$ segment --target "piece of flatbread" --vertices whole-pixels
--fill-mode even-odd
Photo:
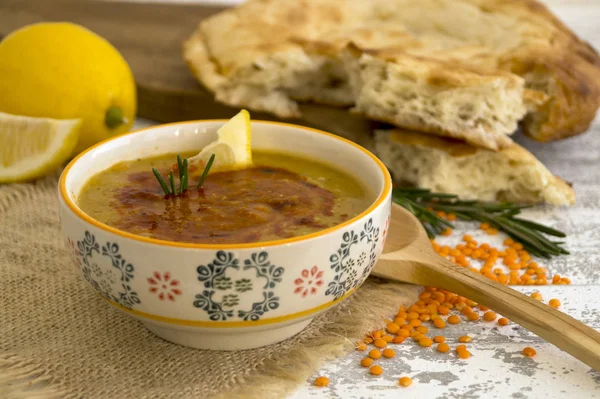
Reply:
[[[385,119],[397,125],[450,135],[493,149],[511,144],[508,135],[520,119],[524,132],[538,141],[548,141],[581,133],[587,129],[600,103],[600,57],[589,45],[578,38],[542,5],[533,0],[250,0],[237,7],[224,11],[203,21],[184,45],[184,57],[199,81],[215,93],[217,100],[233,106],[271,112],[281,117],[299,117],[297,101],[311,101],[343,107],[356,106],[357,110],[372,118]],[[430,70],[432,79],[414,82],[412,86],[422,96],[425,113],[434,101],[449,101],[448,108],[455,104],[456,96],[429,93],[439,71],[445,77],[452,73],[454,82],[461,80],[469,95],[458,101],[468,115],[457,108],[454,118],[448,115],[420,120],[401,106],[405,93],[389,89],[386,95],[392,97],[393,118],[383,111],[378,103],[364,97],[357,99],[361,91],[350,82],[351,65],[342,56],[351,43],[366,54],[361,63],[368,65],[385,62],[400,75],[405,68],[415,74]],[[533,107],[528,102],[528,92],[538,99]],[[436,113],[446,104],[438,104],[432,111]],[[395,57],[380,57],[393,52]]]
[[[497,152],[473,146],[460,141],[398,129],[393,130],[379,130],[375,132],[375,141],[373,150],[389,169],[395,181],[408,183],[438,192],[455,194],[464,199],[473,199],[483,201],[510,201],[518,203],[545,203],[553,205],[572,205],[575,201],[575,194],[570,185],[554,175],[528,151],[516,143]]]
[[[542,104],[547,99],[545,95],[525,89],[525,80],[516,75],[502,71],[485,69],[411,55],[401,51],[362,51],[351,44],[344,57],[355,99],[354,111],[374,119],[412,130],[460,139],[481,147],[496,150],[513,145],[510,136],[518,129],[518,122],[526,115],[527,110]],[[536,103],[532,97],[540,97]]]

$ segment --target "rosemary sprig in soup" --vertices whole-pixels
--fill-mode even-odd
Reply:
[[[177,160],[179,179],[179,186],[177,187],[175,183],[175,176],[173,171],[171,170],[168,176],[168,185],[165,181],[156,168],[152,168],[152,172],[158,181],[166,197],[173,196],[179,196],[187,191],[189,182],[189,170],[188,165],[189,163],[187,158],[182,159],[182,158],[178,153]],[[196,189],[201,189],[215,158],[215,154],[212,154],[207,164],[204,169]]]

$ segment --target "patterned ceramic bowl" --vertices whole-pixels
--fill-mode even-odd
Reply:
[[[359,215],[337,226],[309,235],[269,242],[233,245],[208,245],[163,241],[130,234],[108,226],[88,216],[77,205],[77,196],[90,177],[118,162],[199,148],[216,139],[216,131],[225,121],[213,120],[178,123],[153,127],[110,139],[83,152],[67,166],[60,179],[59,188],[61,225],[73,261],[85,280],[110,304],[141,321],[150,331],[169,341],[197,348],[228,350],[246,349],[279,342],[300,332],[316,315],[341,302],[355,291],[367,277],[382,251],[389,221],[391,201],[391,181],[388,171],[376,157],[358,145],[328,133],[289,124],[256,121],[252,123],[253,148],[278,150],[323,160],[350,173],[372,191],[372,204]]]

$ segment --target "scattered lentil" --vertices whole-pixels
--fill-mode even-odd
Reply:
[[[418,300],[410,306],[401,306],[392,320],[385,319],[385,329],[371,332],[361,343],[357,343],[357,350],[364,350],[370,344],[383,349],[383,357],[395,357],[395,350],[386,347],[387,343],[401,344],[410,336],[420,346],[429,347],[436,343],[438,352],[445,353],[450,352],[450,346],[446,343],[445,336],[437,335],[432,339],[426,336],[430,329],[424,324],[428,322],[440,330],[446,328],[446,324],[459,324],[461,314],[470,321],[477,322],[481,317],[487,322],[496,320],[497,314],[486,307],[468,299],[447,291],[433,287],[425,287]],[[469,235],[465,235],[462,243],[453,247],[438,244],[433,238],[430,242],[437,253],[458,265],[505,285],[525,285],[570,284],[571,280],[557,274],[551,277],[547,276],[547,270],[536,263],[522,245],[509,238],[504,241],[505,248],[493,248],[490,244],[484,243],[480,244]],[[382,354],[377,348],[369,351],[369,357],[362,359],[360,364],[364,367],[370,367],[371,374],[379,375],[384,371],[380,366],[373,366],[373,359],[381,358]],[[472,356],[465,344],[456,345],[456,353],[459,358],[466,359]],[[482,229],[489,235],[498,234],[497,229],[482,223]],[[522,350],[524,356],[534,356],[536,351],[529,347]],[[497,321],[498,325],[505,326],[509,324],[509,320],[501,316]],[[457,340],[462,343],[472,342],[472,337],[465,335]],[[554,307],[560,307],[559,299],[553,299],[547,303]],[[477,267],[471,265],[470,258],[478,261],[483,266]],[[541,294],[537,291],[531,294],[532,298],[541,300]],[[446,234],[453,234],[450,229]],[[446,320],[440,316],[448,316]]]
[[[417,319],[413,319],[409,321],[409,325],[414,326],[412,327],[417,327],[421,325],[422,324],[421,320]]]
[[[404,386],[402,387],[407,387],[411,385],[412,383],[412,379],[409,377],[401,377],[399,380],[399,385]]]
[[[398,324],[394,323],[388,323],[386,327],[387,332],[393,334],[397,333],[400,328],[400,327]],[[402,324],[404,324],[403,322]]]
[[[370,367],[373,363],[373,359],[369,357],[368,357],[361,359],[361,365],[364,367]]]
[[[540,292],[532,292],[534,293],[530,294],[530,297],[537,300],[541,301],[542,300],[542,296]]]
[[[389,348],[386,348],[383,352],[383,356],[387,358],[391,358],[395,356],[395,351]]]
[[[415,330],[423,334],[427,334],[428,332],[428,328],[425,326],[419,326],[418,328],[417,326]]]
[[[439,343],[437,347],[437,351],[441,352],[442,353],[446,353],[450,350],[450,346],[446,343],[442,343],[444,342],[440,343]]]
[[[314,385],[320,387],[325,387],[329,385],[329,380],[328,378],[324,376],[321,376],[315,379]]]
[[[440,318],[441,319],[436,319],[434,322],[434,326],[439,329],[442,329],[446,327],[446,325],[445,321]]]
[[[397,337],[398,336],[404,338],[409,337],[411,332],[406,329],[401,329],[398,333]]]
[[[467,315],[467,317],[469,320],[474,322],[479,321],[480,317],[478,313],[472,312]]]
[[[399,344],[403,343],[405,339],[405,337],[400,336],[396,336],[392,341],[392,343]]]
[[[554,298],[550,300],[548,304],[553,308],[559,308],[561,304],[559,300],[555,298]]]
[[[536,351],[533,348],[529,347],[525,347],[522,352],[523,355],[527,357],[532,357],[536,355]]]
[[[425,334],[419,333],[418,332],[412,337],[414,341],[418,343],[421,339],[426,338]]]
[[[497,316],[497,314],[496,313],[492,311],[487,311],[489,312],[484,313],[483,317],[485,321],[492,321],[496,320]]]

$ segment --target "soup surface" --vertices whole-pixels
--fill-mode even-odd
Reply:
[[[182,196],[166,198],[151,170],[155,166],[165,177],[177,161],[175,154],[120,163],[92,177],[86,184],[79,195],[78,204],[83,211],[95,219],[108,225],[137,235],[178,242],[225,244],[260,242],[304,235],[335,226],[359,214],[369,206],[374,198],[360,183],[347,174],[331,166],[313,160],[284,153],[253,150],[254,166],[246,169],[209,173],[201,190],[195,189],[202,170],[189,173],[189,189]]]

